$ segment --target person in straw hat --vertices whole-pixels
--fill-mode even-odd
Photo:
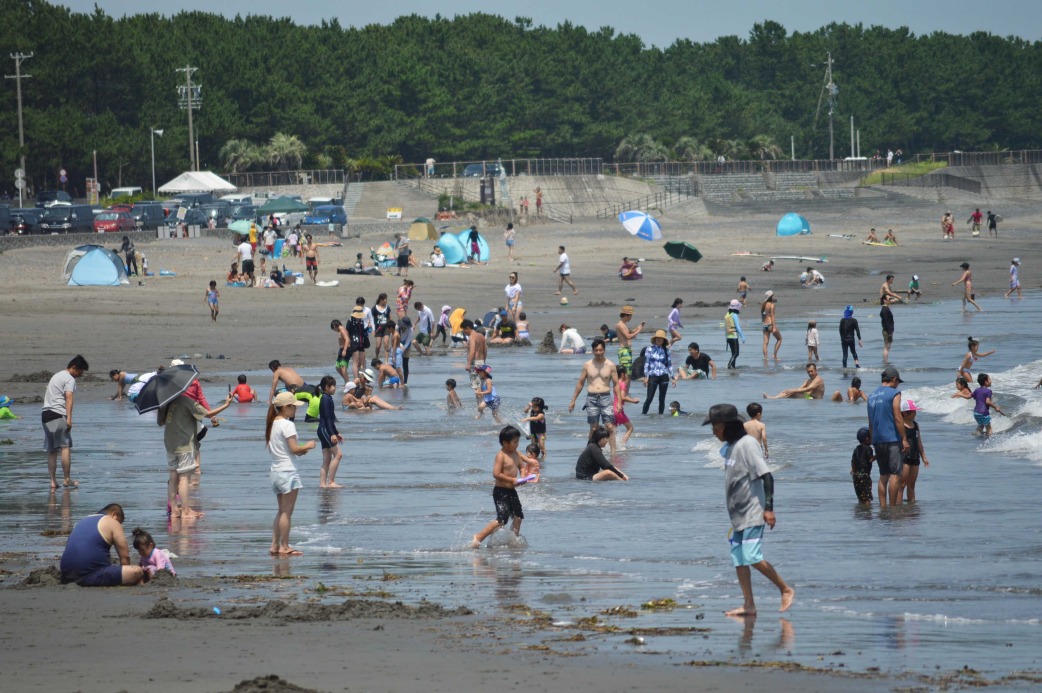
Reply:
[[[651,339],[651,345],[645,352],[643,380],[647,388],[647,393],[642,412],[647,415],[653,398],[657,390],[658,396],[658,412],[661,416],[665,411],[665,403],[668,384],[676,385],[669,348],[670,336],[664,329],[658,329]]]

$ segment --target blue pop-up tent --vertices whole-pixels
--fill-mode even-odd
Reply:
[[[118,286],[122,284],[129,284],[125,267],[121,259],[111,250],[95,245],[83,245],[75,248],[68,253],[63,267],[63,277],[69,286]]]
[[[789,236],[811,234],[809,222],[803,216],[793,213],[788,213],[781,218],[777,224],[776,231],[778,236]]]

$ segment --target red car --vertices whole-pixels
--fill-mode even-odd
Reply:
[[[128,213],[124,211],[106,211],[96,215],[93,225],[94,231],[99,233],[106,232],[121,232],[134,231],[136,227],[134,221]]]

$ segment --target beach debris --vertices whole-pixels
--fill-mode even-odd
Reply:
[[[269,618],[281,621],[314,622],[345,620],[367,618],[427,619],[469,615],[473,613],[470,609],[463,607],[448,609],[437,604],[422,602],[415,607],[398,602],[350,599],[338,604],[298,603],[272,599],[259,606],[233,606],[223,611],[222,616],[229,620],[243,620]],[[204,607],[180,607],[164,595],[142,617],[148,619],[173,619],[183,621],[212,617],[212,609]]]
[[[662,599],[648,601],[641,604],[641,609],[647,611],[671,611],[677,607],[677,603],[672,598],[664,598]]]
[[[634,636],[624,641],[626,644],[630,644],[638,646],[643,646],[645,643],[644,637]]]
[[[321,693],[315,689],[307,689],[288,682],[276,675],[270,675],[242,681],[235,686],[230,693]]]
[[[221,610],[219,607],[215,606],[213,607],[213,611],[217,616],[221,615]]]
[[[606,609],[600,612],[601,615],[616,616],[620,616],[630,618],[636,617],[639,615],[637,611],[625,605],[621,605]]]

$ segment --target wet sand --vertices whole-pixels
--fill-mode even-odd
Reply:
[[[554,646],[555,639],[576,637],[575,631],[560,632],[530,616],[480,617],[430,609],[417,617],[401,618],[408,611],[379,600],[373,606],[335,607],[344,597],[316,593],[304,578],[303,617],[287,620],[286,604],[246,617],[211,614],[214,603],[229,596],[263,604],[273,597],[261,577],[248,594],[230,577],[117,590],[93,590],[44,584],[27,589],[0,589],[0,607],[6,615],[0,631],[6,654],[0,673],[18,677],[20,690],[113,691],[147,685],[170,691],[230,691],[238,682],[272,674],[307,690],[468,690],[528,688],[590,690],[655,689],[659,690],[772,689],[781,690],[874,690],[895,685],[895,679],[822,676],[783,665],[736,670],[705,663],[695,670],[663,651],[621,651],[590,634],[581,657]],[[622,304],[637,305],[635,320],[661,327],[674,296],[685,298],[684,318],[722,316],[741,274],[753,285],[743,321],[752,355],[758,353],[758,299],[767,288],[776,291],[779,315],[787,317],[854,304],[864,325],[874,325],[882,275],[892,272],[903,289],[913,273],[920,274],[924,301],[959,298],[959,263],[971,261],[977,294],[995,296],[1005,292],[1010,258],[1021,257],[1024,288],[1037,288],[1042,255],[1033,241],[1042,219],[1008,213],[999,238],[970,239],[967,227],[959,225],[955,243],[942,243],[938,223],[943,207],[921,209],[922,218],[901,226],[862,212],[814,221],[813,236],[781,240],[773,234],[773,217],[713,218],[665,227],[669,238],[694,243],[706,257],[697,264],[667,260],[660,245],[636,242],[614,223],[520,229],[516,264],[506,262],[499,228],[484,231],[493,251],[492,264],[468,269],[413,269],[416,299],[437,311],[443,304],[468,306],[471,318],[501,304],[508,272],[518,270],[534,343],[565,321],[591,335],[603,321],[612,325]],[[234,252],[230,241],[202,239],[141,243],[152,270],[173,269],[177,277],[154,277],[119,289],[65,287],[59,277],[66,248],[32,248],[2,253],[0,265],[5,281],[0,392],[15,397],[14,412],[35,418],[46,380],[76,353],[83,353],[93,368],[77,390],[78,401],[101,401],[115,390],[106,377],[109,368],[140,370],[188,353],[201,370],[253,370],[276,358],[290,365],[330,365],[336,344],[328,320],[345,317],[358,294],[371,305],[381,291],[393,298],[401,279],[334,276],[335,266],[349,266],[357,252],[386,239],[368,238],[321,250],[320,279],[340,279],[334,288],[238,289],[222,285]],[[813,265],[826,276],[826,289],[801,289],[796,276],[809,263],[779,260],[772,274],[758,271],[769,255],[828,256],[829,263]],[[566,244],[579,293],[563,308],[554,294],[558,243]],[[5,588],[19,583],[42,565],[5,555],[2,576]],[[902,245],[894,249],[860,244],[869,226],[894,228]],[[623,283],[615,275],[623,255],[644,257],[645,280]],[[221,315],[213,325],[203,295],[211,278],[221,287]],[[776,631],[778,615],[763,613],[758,628]],[[528,629],[545,632],[542,645],[530,650]],[[431,242],[416,242],[415,255],[426,258]],[[828,237],[829,233],[858,235],[854,241]],[[47,484],[41,453],[41,489]],[[267,383],[252,383],[263,396]],[[241,690],[262,690],[256,681]],[[731,256],[740,251],[764,256]]]

